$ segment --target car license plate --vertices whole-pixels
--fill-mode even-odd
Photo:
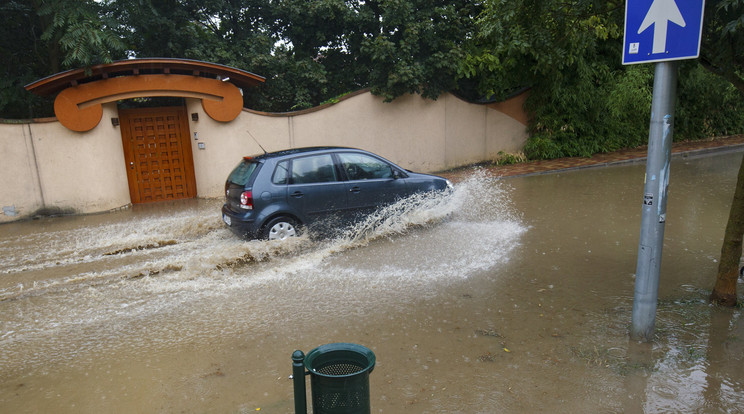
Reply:
[[[227,226],[231,226],[231,218],[224,214],[223,215],[223,220]]]

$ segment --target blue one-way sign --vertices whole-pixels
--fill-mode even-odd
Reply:
[[[624,37],[623,64],[647,63],[695,58],[699,56],[703,17],[704,0],[626,0],[625,33]]]

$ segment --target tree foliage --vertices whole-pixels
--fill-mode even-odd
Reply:
[[[550,84],[551,80],[559,82],[567,78],[590,75],[591,67],[586,65],[602,57],[595,54],[602,52],[602,41],[622,37],[622,6],[624,2],[616,1],[603,2],[587,1],[494,0],[485,2],[484,10],[477,20],[478,30],[468,46],[468,54],[460,69],[460,75],[467,78],[477,77],[481,91],[501,97],[515,85],[527,85]],[[583,69],[583,73],[571,69]]]
[[[442,92],[454,90],[457,86],[455,76],[458,70],[460,60],[465,56],[462,47],[463,42],[474,30],[473,19],[479,12],[480,7],[476,2],[468,1],[410,0],[389,0],[369,4],[376,15],[378,24],[374,32],[367,34],[362,44],[361,53],[370,64],[369,82],[373,92],[385,97],[388,101],[407,93],[417,93],[429,98],[436,99]]]
[[[21,56],[14,68],[34,65],[33,70],[7,74],[14,84],[13,96],[0,101],[0,116],[17,117],[15,102],[34,99],[21,89],[23,84],[71,67],[83,67],[127,57],[173,57],[212,61],[244,69],[267,77],[266,84],[245,92],[246,105],[260,110],[283,111],[308,108],[335,96],[366,87],[390,100],[407,93],[419,93],[433,100],[443,92],[455,89],[458,63],[462,56],[462,43],[473,30],[473,17],[479,13],[480,4],[471,0],[444,1],[440,0],[180,0],[11,0],[4,8],[0,19],[14,35],[0,39],[0,48],[13,48],[12,37],[22,37],[27,50],[47,49],[46,57],[40,62],[31,55]],[[35,116],[50,115],[48,101],[46,106],[32,108],[26,112]]]
[[[263,111],[287,111],[312,107],[334,97],[365,87],[389,101],[412,92],[434,99],[447,90],[474,100],[502,99],[519,88],[531,87],[528,109],[533,113],[527,152],[532,158],[583,155],[641,144],[645,141],[652,80],[648,65],[620,66],[624,0],[559,0],[99,0],[6,0],[0,7],[0,50],[8,61],[0,79],[0,117],[13,118],[52,115],[50,101],[34,97],[21,88],[25,84],[60,71],[130,57],[177,57],[217,62],[267,76],[265,85],[245,91],[245,106]],[[741,0],[707,1],[706,13],[719,22],[704,40],[704,49],[716,50],[699,60],[716,76],[707,75],[690,62],[681,68],[678,137],[698,137],[744,130],[740,99],[722,79],[735,83],[742,73],[730,65],[741,58],[741,38],[732,36],[741,24]]]
[[[0,69],[0,117],[11,118],[29,118],[38,113],[45,113],[52,107],[43,100],[29,95],[23,88],[24,85],[46,75],[50,74],[48,54],[43,53],[43,43],[40,38],[44,32],[39,17],[28,2],[16,1],[11,1],[0,5],[0,16],[4,16],[0,25],[0,56],[3,56],[4,63]]]
[[[705,7],[705,20],[701,51],[700,62],[705,68],[727,80],[740,91],[744,94],[744,0],[707,0]]]
[[[202,22],[198,20],[200,9],[196,2],[176,0],[110,0],[107,4],[108,12],[118,24],[113,28],[125,43],[128,56],[141,58],[150,57],[183,58],[200,58],[204,48],[211,46],[210,38],[206,33]]]
[[[111,31],[111,22],[104,12],[104,6],[92,0],[9,0],[0,5],[0,53],[5,60],[0,79],[0,117],[19,118],[51,115],[51,100],[32,96],[23,89],[23,85],[66,69],[89,66],[96,63],[109,62],[123,50],[122,40]]]
[[[649,110],[652,73],[645,67],[622,68],[620,61],[624,1],[601,2],[589,0],[568,1],[501,0],[488,2],[484,12],[479,18],[479,30],[470,45],[460,72],[462,77],[478,79],[479,90],[501,99],[516,86],[532,87],[527,105],[533,116],[529,128],[532,135],[524,152],[531,158],[552,158],[566,156],[588,156],[597,152],[610,151],[643,143],[644,127],[640,115]]]
[[[477,24],[478,30],[467,47],[467,54],[461,65],[459,75],[477,85],[478,90],[498,98],[504,97],[516,86],[532,86],[527,105],[532,115],[525,152],[530,158],[550,158],[591,154],[642,144],[647,136],[653,76],[650,65],[620,66],[622,1],[601,2],[590,0],[488,0]],[[693,138],[740,133],[744,128],[744,0],[707,0],[705,10],[701,56],[699,61],[685,61],[679,68],[678,102],[675,117],[675,138]],[[737,303],[736,286],[744,236],[744,162],[740,173],[725,234],[717,280],[710,299],[729,306]]]
[[[478,18],[476,34],[467,46],[467,54],[458,72],[461,77],[477,84],[478,90],[497,99],[505,97],[517,86],[531,86],[527,107],[532,116],[525,153],[531,158],[552,158],[566,156],[583,156],[643,144],[647,139],[653,75],[651,65],[621,66],[624,1],[563,0],[495,0],[486,2],[484,11]],[[681,65],[675,138],[687,139],[744,132],[744,114],[741,110],[744,99],[733,90],[731,85],[701,71],[694,60]],[[736,49],[744,43],[736,39],[724,43],[730,53],[718,66],[722,70],[733,55],[742,55]],[[742,0],[708,1],[707,9],[713,3],[728,3],[727,13],[742,16],[730,6]]]
[[[50,53],[50,62],[52,69],[58,71],[62,68],[83,67],[93,64],[111,62],[112,57],[123,50],[123,44],[120,38],[111,30],[115,24],[105,14],[101,5],[91,0],[60,0],[52,1],[34,0],[36,11],[44,27],[41,40],[45,42]]]

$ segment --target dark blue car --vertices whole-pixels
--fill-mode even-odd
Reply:
[[[298,235],[302,227],[323,232],[336,230],[353,221],[361,218],[380,207],[419,192],[439,191],[451,188],[449,181],[441,177],[408,171],[372,153],[358,149],[338,147],[311,147],[286,150],[243,158],[227,179],[225,186],[226,202],[222,209],[223,221],[235,233],[243,238],[282,239]]]

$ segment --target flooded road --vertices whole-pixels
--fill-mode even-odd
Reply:
[[[741,309],[721,309],[708,305],[741,152],[694,158],[676,158],[672,165],[655,343],[639,344],[628,340],[645,165],[637,164],[497,180],[476,172],[447,196],[423,197],[394,206],[333,241],[314,241],[302,237],[287,243],[238,240],[220,223],[218,199],[148,206],[107,214],[37,220],[0,226],[0,412],[97,413],[101,412],[202,413],[293,412],[290,354],[332,342],[355,342],[373,349],[378,363],[370,378],[372,411],[394,413],[595,412],[741,412],[744,402],[744,325]]]

